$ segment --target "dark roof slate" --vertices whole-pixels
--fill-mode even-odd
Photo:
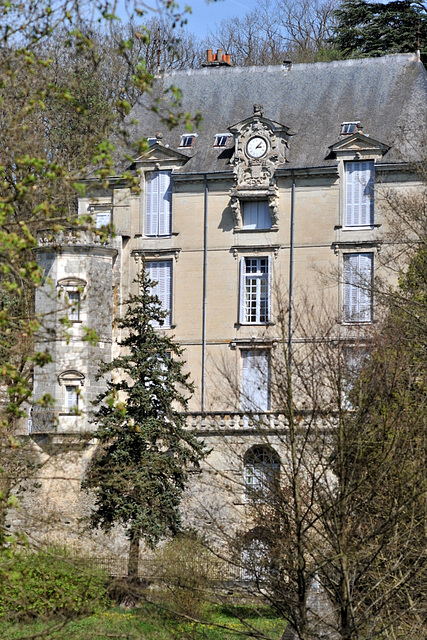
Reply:
[[[418,136],[427,119],[427,74],[421,62],[412,53],[380,57],[309,64],[294,64],[289,70],[286,66],[246,67],[219,67],[173,72],[156,81],[150,96],[145,95],[130,113],[126,124],[132,142],[142,136],[153,136],[160,130],[163,134],[162,143],[178,150],[181,135],[187,132],[179,126],[169,131],[165,123],[160,122],[159,115],[151,110],[150,104],[172,86],[177,87],[182,93],[182,105],[179,110],[195,113],[200,110],[203,119],[193,151],[179,150],[190,156],[189,161],[179,169],[179,173],[232,171],[230,152],[213,146],[215,133],[224,133],[229,127],[251,115],[256,102],[263,106],[264,116],[289,127],[291,135],[287,167],[315,167],[333,165],[337,160],[328,156],[328,148],[340,139],[340,123],[347,121],[360,121],[364,133],[391,147],[384,157],[384,162],[391,163],[414,159],[415,149],[411,136]]]

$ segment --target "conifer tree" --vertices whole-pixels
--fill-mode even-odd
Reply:
[[[362,0],[345,0],[335,12],[336,24],[331,42],[346,57],[365,57],[408,52],[415,52],[419,47],[424,53],[427,34],[427,15],[425,2],[406,0],[395,0],[387,3],[369,2]]]
[[[188,375],[183,372],[182,350],[171,338],[161,333],[155,326],[161,326],[168,312],[162,309],[160,300],[152,291],[153,283],[143,269],[135,281],[140,291],[126,301],[127,311],[117,324],[126,336],[118,343],[123,349],[123,354],[100,366],[99,376],[111,374],[104,392],[98,396],[93,420],[97,426],[94,436],[100,444],[83,485],[94,494],[95,502],[91,517],[91,527],[109,531],[114,524],[122,524],[130,541],[128,576],[138,576],[138,562],[140,542],[144,540],[148,547],[154,548],[161,538],[178,533],[181,523],[179,507],[186,482],[188,466],[196,464],[205,456],[204,444],[185,428],[185,417],[181,412],[186,408],[192,388]]]

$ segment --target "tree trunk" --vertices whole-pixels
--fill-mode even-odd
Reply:
[[[10,496],[11,489],[11,485],[10,478],[6,474],[5,470],[0,471],[0,547],[4,546],[6,534],[6,523],[8,508],[8,503]]]
[[[132,532],[130,542],[129,554],[128,563],[128,578],[134,579],[138,578],[139,572],[139,549],[140,541],[141,537],[139,531],[135,532]]]

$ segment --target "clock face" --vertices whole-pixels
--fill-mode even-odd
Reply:
[[[248,155],[254,158],[261,158],[266,154],[267,150],[267,141],[263,137],[257,136],[253,136],[248,142],[246,147]]]

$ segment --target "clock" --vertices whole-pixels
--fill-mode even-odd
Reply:
[[[253,136],[248,142],[246,148],[247,154],[253,158],[257,159],[263,157],[266,153],[268,148],[267,142],[263,137],[259,136]]]

